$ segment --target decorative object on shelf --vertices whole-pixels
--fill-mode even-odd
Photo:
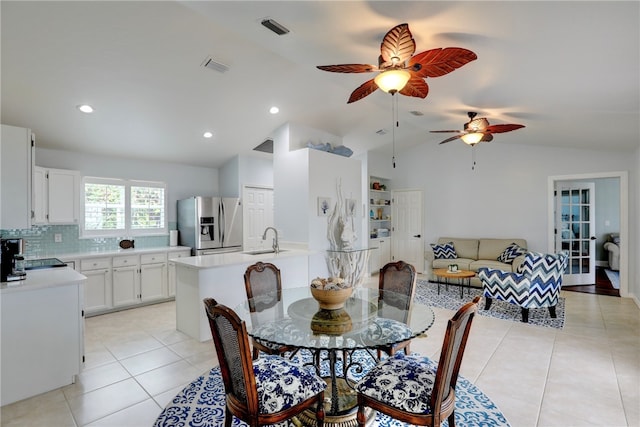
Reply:
[[[134,240],[130,240],[124,239],[119,242],[119,244],[120,248],[125,249],[134,248]]]
[[[330,210],[331,198],[329,197],[318,197],[318,215],[321,216],[329,216]]]
[[[372,185],[372,189],[375,190],[381,190],[381,187],[379,182],[374,182]]]
[[[347,147],[343,145],[333,147],[331,143],[325,143],[315,144],[310,141],[307,143],[307,147],[310,148],[346,157],[350,157],[353,153],[353,151]]]

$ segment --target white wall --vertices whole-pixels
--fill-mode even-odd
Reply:
[[[170,163],[148,161],[93,155],[66,151],[41,148],[36,147],[35,164],[39,166],[54,168],[78,170],[82,176],[93,176],[126,179],[135,179],[167,182],[168,202],[168,222],[176,222],[176,201],[191,196],[215,196],[219,193],[218,180],[218,170],[214,168],[203,168]]]
[[[240,197],[241,192],[240,189],[239,180],[240,160],[239,156],[235,156],[224,164],[219,170],[219,197]]]
[[[476,163],[475,170],[471,170],[473,149],[461,143],[451,143],[443,146],[424,143],[402,151],[396,155],[397,168],[393,170],[394,188],[421,188],[425,195],[425,244],[434,243],[439,236],[482,237],[520,237],[526,239],[531,250],[546,251],[548,247],[547,236],[548,225],[547,184],[548,176],[629,171],[630,240],[636,240],[630,243],[630,282],[629,291],[640,296],[640,287],[637,282],[633,260],[638,261],[638,246],[640,242],[638,227],[639,204],[637,200],[640,184],[638,174],[640,154],[635,154],[592,150],[566,149],[538,146],[512,145],[494,142],[475,147]]]
[[[241,192],[242,185],[258,185],[262,186],[273,187],[274,178],[273,173],[273,158],[264,158],[258,157],[240,156],[239,173],[239,181],[240,187],[239,191]]]
[[[634,158],[630,156],[634,164],[630,179],[630,187],[633,188],[635,182],[635,192],[632,188],[629,192],[631,196],[629,203],[631,211],[629,216],[630,220],[630,237],[629,277],[629,292],[635,296],[636,304],[640,305],[640,225],[640,147],[636,150]],[[635,179],[632,177],[635,173]]]
[[[318,216],[317,209],[318,197],[329,197],[333,200],[330,206],[334,207],[337,200],[337,181],[342,180],[342,190],[345,197],[356,199],[357,207],[362,205],[361,161],[309,148],[300,148],[300,142],[315,139],[324,142],[339,140],[339,138],[325,132],[294,124],[285,124],[274,133],[274,201],[275,209],[274,218],[276,226],[281,232],[283,241],[307,244],[309,249],[318,251],[317,256],[311,256],[309,260],[309,278],[319,276],[326,277],[328,273],[325,250],[329,248],[329,242],[327,238],[327,230],[328,216]],[[356,223],[358,240],[356,244],[366,248],[368,243],[361,223]],[[362,215],[362,207],[358,211],[358,215]]]

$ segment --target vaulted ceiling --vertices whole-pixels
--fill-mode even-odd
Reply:
[[[351,63],[377,63],[382,37],[393,25],[408,22],[419,52],[440,47],[464,47],[477,53],[478,59],[447,75],[427,80],[431,91],[425,99],[397,96],[399,126],[394,133],[398,148],[418,144],[438,144],[444,137],[429,130],[461,129],[471,110],[495,123],[523,123],[527,128],[496,136],[492,144],[529,144],[630,151],[640,147],[640,3],[633,1],[507,2],[409,1],[255,1],[27,2],[1,1],[1,122],[34,129],[39,147],[218,167],[235,155],[265,155],[251,151],[285,122],[299,123],[337,135],[356,153],[390,145],[392,96],[379,91],[355,103],[346,104],[351,91],[375,74],[338,74],[317,70],[316,65]],[[273,18],[291,31],[279,37],[260,24],[264,18]],[[229,67],[222,73],[202,66],[208,57]],[[96,110],[91,116],[79,112],[75,106],[90,103]],[[268,112],[273,104],[281,110],[275,116]],[[208,129],[215,135],[209,140],[201,135]],[[375,133],[385,128],[386,136]]]

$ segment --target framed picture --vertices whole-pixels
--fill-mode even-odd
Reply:
[[[330,212],[331,201],[331,197],[318,197],[318,215],[321,216],[328,216]]]
[[[347,199],[345,200],[346,206],[347,216],[352,217],[354,217],[356,213],[356,202],[358,202],[354,199]]]

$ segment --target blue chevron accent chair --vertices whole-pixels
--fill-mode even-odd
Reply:
[[[557,254],[546,254],[529,252],[517,272],[509,272],[483,267],[478,270],[477,275],[482,284],[485,301],[485,310],[489,310],[493,299],[502,300],[520,306],[522,310],[522,322],[528,322],[529,309],[548,307],[551,318],[556,318],[555,308],[561,287],[563,274],[567,266],[568,256],[564,251]]]

